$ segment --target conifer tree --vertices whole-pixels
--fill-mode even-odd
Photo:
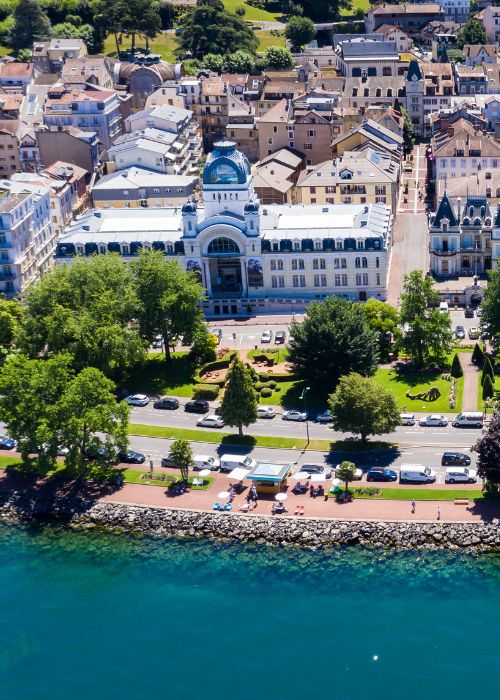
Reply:
[[[247,426],[257,420],[257,402],[250,372],[248,368],[244,365],[237,355],[235,355],[228,373],[225,387],[225,391],[221,406],[221,414],[225,423],[230,426],[238,427],[239,435],[243,435],[243,426]]]
[[[490,375],[486,374],[484,377],[482,391],[482,396],[483,400],[485,400],[493,397],[494,393],[493,384]]]
[[[452,363],[450,372],[452,377],[457,378],[463,376],[463,372],[458,354],[459,353],[455,353]]]
[[[11,43],[13,48],[17,50],[24,48],[31,48],[34,41],[42,41],[48,39],[51,33],[51,24],[49,19],[45,13],[41,8],[37,0],[20,0],[13,13],[15,23],[11,33]]]
[[[479,367],[481,367],[484,361],[484,355],[482,350],[479,344],[477,343],[476,342],[472,355],[472,363]]]
[[[482,368],[483,380],[486,375],[489,375],[492,381],[493,384],[494,382],[494,371],[489,357],[484,358],[483,370]]]

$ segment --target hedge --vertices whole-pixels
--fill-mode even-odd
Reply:
[[[193,389],[193,398],[198,399],[209,400],[213,400],[217,399],[220,391],[220,387],[216,384],[209,385],[207,384],[196,384]]]
[[[202,384],[215,385],[223,388],[226,379],[204,379],[202,375],[208,372],[213,372],[222,369],[227,369],[230,365],[232,359],[236,353],[234,352],[224,359],[216,360],[216,361],[208,363],[202,366],[195,372],[194,376],[195,382]]]
[[[267,373],[263,373],[258,375],[259,381],[267,382],[271,379],[279,383],[280,382],[297,381],[297,376],[293,374],[289,373],[273,373],[271,374]]]

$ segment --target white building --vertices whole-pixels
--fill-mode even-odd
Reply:
[[[387,266],[392,227],[392,215],[389,207],[382,204],[360,205],[272,205],[261,208],[254,192],[253,178],[248,160],[237,150],[232,142],[220,142],[208,157],[203,176],[203,208],[189,201],[181,208],[93,210],[84,215],[67,230],[57,247],[56,261],[70,263],[74,256],[116,251],[129,260],[144,246],[164,251],[166,256],[177,257],[186,268],[197,272],[208,294],[205,309],[208,313],[224,315],[247,314],[249,309],[256,311],[284,310],[302,307],[310,301],[332,295],[363,301],[370,297],[386,299]]]
[[[470,0],[438,0],[438,4],[445,10],[445,21],[451,21],[459,23],[465,23],[468,21],[470,12]]]

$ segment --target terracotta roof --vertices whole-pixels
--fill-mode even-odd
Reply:
[[[471,151],[479,153],[476,157],[500,157],[500,144],[490,138],[483,132],[475,127],[465,119],[461,118],[452,124],[449,128],[447,132],[436,134],[434,140],[435,145],[434,152],[435,157],[456,157],[459,152],[464,154],[457,157],[473,157]]]
[[[29,63],[12,62],[10,63],[4,63],[0,65],[0,78],[22,78],[29,79],[33,72],[33,64]]]
[[[463,50],[466,57],[470,58],[474,58],[478,56],[482,52],[493,58],[497,58],[497,46],[490,44],[485,45],[477,44],[472,45],[464,45]]]

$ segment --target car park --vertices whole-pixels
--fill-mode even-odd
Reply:
[[[273,332],[267,329],[262,332],[261,337],[261,343],[270,343],[272,340]]]
[[[401,413],[400,416],[400,424],[402,425],[411,426],[415,425],[416,421],[415,416],[413,413]]]
[[[464,311],[464,314],[465,318],[473,318],[474,316],[474,311],[472,307],[466,307]]]
[[[380,467],[371,467],[367,473],[367,481],[390,482],[397,481],[397,474],[395,471],[388,468]]]
[[[319,414],[316,418],[316,422],[321,423],[328,423],[333,422],[333,417],[330,411],[326,410],[325,411]]]
[[[277,331],[275,335],[275,344],[284,344],[286,340],[286,335],[285,331]]]
[[[305,473],[312,475],[318,475],[316,474],[324,475],[326,479],[331,478],[332,474],[332,469],[329,465],[311,464],[304,464],[299,467],[299,471]]]
[[[363,476],[363,470],[360,468],[356,467],[355,470],[354,475],[354,479],[357,480],[361,480]],[[335,470],[335,476],[337,476],[337,472],[341,467],[340,463],[339,465],[336,465]]]
[[[429,427],[444,427],[448,425],[448,421],[445,415],[439,414],[432,414],[420,420],[419,423],[420,426]]]
[[[296,410],[288,410],[283,413],[282,418],[283,420],[294,421],[307,421],[307,413]]]
[[[400,470],[400,483],[434,483],[436,480],[436,472],[425,466],[421,465],[414,465],[402,464]]]
[[[148,396],[144,394],[132,394],[134,395],[129,395],[124,398],[124,401],[128,404],[132,406],[138,406],[143,407],[148,405],[150,400]]]
[[[212,471],[218,470],[221,465],[221,461],[211,456],[203,455],[195,455],[193,458],[193,469],[199,471],[204,469],[208,469]]]
[[[468,329],[468,333],[469,339],[473,339],[474,340],[479,339],[480,335],[480,330],[476,327],[472,327]]]
[[[118,457],[120,462],[131,464],[143,464],[145,461],[145,454],[132,450],[127,450],[129,451],[119,453]]]
[[[457,325],[455,331],[455,337],[460,340],[465,339],[466,336],[464,327],[460,325]]]
[[[276,409],[272,406],[268,406],[262,405],[264,406],[258,406],[257,409],[257,417],[259,418],[263,418],[270,419],[274,418],[276,414]]]
[[[186,403],[184,408],[185,412],[198,413],[207,413],[210,409],[208,401],[204,400],[194,400]]]
[[[441,466],[468,466],[471,464],[471,460],[470,456],[460,452],[454,452],[448,451],[443,454],[441,462]]]
[[[470,469],[466,467],[451,467],[446,469],[445,478],[445,483],[453,484],[456,483],[477,483],[477,471]]]
[[[218,416],[214,414],[210,414],[205,416],[197,421],[196,425],[201,427],[220,428],[224,427],[225,423],[221,416]]]
[[[454,418],[452,423],[453,427],[459,427],[482,428],[483,426],[483,412],[461,412]]]
[[[174,410],[178,409],[180,405],[178,399],[169,397],[162,397],[156,400],[153,405],[154,409]]]
[[[5,450],[10,450],[15,448],[16,446],[16,441],[11,438],[5,436],[1,436],[3,437],[0,437],[0,449]]]
[[[245,457],[244,455],[225,454],[220,457],[220,467],[222,472],[229,472],[237,468],[241,468],[250,470],[257,465],[257,461],[249,457]]]

